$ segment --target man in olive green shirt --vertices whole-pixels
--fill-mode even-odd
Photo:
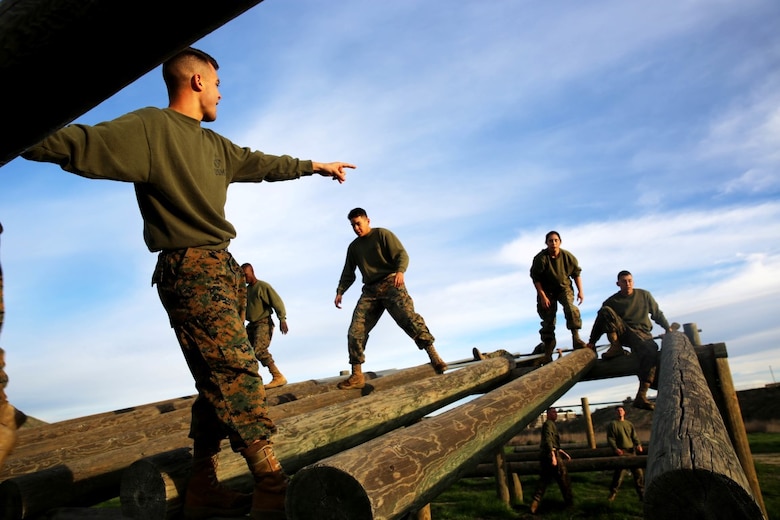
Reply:
[[[382,228],[371,228],[369,219],[364,209],[355,207],[348,215],[351,226],[357,237],[348,247],[345,263],[338,285],[334,302],[337,308],[341,308],[342,295],[356,280],[355,269],[360,269],[364,288],[354,310],[348,334],[349,361],[352,368],[352,375],[338,384],[339,389],[361,389],[366,384],[361,365],[365,362],[365,346],[370,332],[386,309],[401,328],[413,339],[420,350],[425,350],[435,371],[440,374],[448,367],[434,348],[434,339],[421,316],[415,312],[413,302],[406,289],[404,275],[410,259],[399,239],[389,230]]]
[[[540,336],[542,344],[535,350],[546,354],[540,363],[545,364],[552,361],[552,354],[557,342],[555,332],[558,304],[562,306],[567,328],[571,332],[573,349],[585,348],[585,343],[580,337],[579,332],[582,327],[581,313],[574,301],[575,297],[572,286],[572,280],[577,288],[577,303],[581,304],[584,299],[584,295],[582,287],[581,270],[576,257],[570,252],[561,248],[561,238],[559,233],[553,230],[548,232],[545,237],[546,248],[540,251],[533,259],[530,274],[537,296],[537,311],[541,321]]]
[[[610,423],[607,428],[607,441],[616,456],[630,456],[643,452],[643,447],[639,439],[633,424],[625,418],[626,413],[624,406],[618,406],[616,409],[617,418]],[[631,468],[636,491],[640,501],[643,501],[644,491],[644,473],[641,467]],[[615,469],[613,473],[608,500],[612,502],[615,498],[621,483],[624,471],[623,469]]]
[[[275,325],[271,315],[275,312],[280,323],[280,332],[286,336],[289,330],[284,302],[272,286],[265,281],[257,279],[253,267],[249,262],[241,265],[245,275],[247,284],[247,304],[246,313],[248,338],[255,352],[256,357],[263,367],[267,367],[272,376],[272,380],[264,386],[266,390],[286,385],[287,380],[278,368],[269,350]]]
[[[566,507],[571,507],[573,503],[573,497],[570,480],[564,459],[571,460],[570,455],[561,448],[560,437],[555,424],[558,415],[557,408],[550,407],[547,411],[546,419],[542,426],[540,444],[540,477],[530,507],[530,512],[535,515],[541,503],[543,497],[550,482],[556,481],[562,494]]]
[[[620,290],[604,301],[595,321],[590,336],[588,347],[594,349],[599,338],[606,332],[610,345],[609,350],[602,354],[602,359],[612,359],[626,354],[621,345],[629,346],[633,354],[637,356],[639,361],[638,379],[640,387],[632,406],[653,411],[655,405],[647,399],[647,392],[655,382],[658,360],[658,347],[651,332],[653,327],[650,319],[663,328],[665,332],[670,332],[670,325],[650,292],[642,289],[634,288],[633,275],[626,270],[618,272],[617,283]]]
[[[254,519],[283,515],[287,478],[276,458],[270,440],[276,426],[268,414],[265,391],[245,328],[246,283],[243,271],[226,248],[237,233],[224,214],[228,188],[231,183],[293,180],[316,173],[344,183],[346,169],[355,165],[341,162],[323,163],[265,154],[237,144],[200,124],[215,121],[221,96],[217,61],[199,49],[186,48],[163,64],[162,71],[169,98],[167,109],[147,107],[94,126],[74,124],[57,131],[22,154],[25,159],[55,163],[67,171],[88,178],[132,182],[144,224],[143,233],[148,250],[160,253],[152,279],[198,389],[198,398],[193,402],[190,436],[193,440],[193,472],[184,500],[184,517],[243,516],[248,508],[244,497],[222,487],[216,477],[216,459],[222,439],[228,438],[233,450],[243,455],[255,480],[250,513]]]

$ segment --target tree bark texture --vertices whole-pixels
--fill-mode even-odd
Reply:
[[[749,484],[728,436],[725,426],[703,374],[692,345],[682,332],[670,332],[664,336],[660,359],[660,380],[651,433],[652,445],[648,453],[644,515],[647,520],[675,518],[726,519],[762,519],[763,513],[750,491]]]
[[[459,478],[460,474],[470,470],[504,444],[573,386],[595,361],[595,353],[588,349],[581,349],[455,408],[402,429],[394,431],[301,469],[292,479],[287,495],[287,514],[289,519],[395,519],[428,503]]]
[[[302,467],[398,428],[402,428],[418,421],[426,415],[473,393],[479,393],[506,380],[513,365],[508,359],[496,358],[457,370],[394,386],[345,403],[339,403],[308,413],[285,418],[277,421],[277,432],[273,438],[275,453],[286,472],[293,473]],[[132,464],[124,474],[121,485],[122,508],[125,515],[149,520],[168,518],[180,504],[179,495],[186,484],[186,456],[181,455],[165,461],[163,455],[151,460],[139,460]],[[224,450],[220,457],[219,480],[241,479],[249,474],[246,464],[241,456]],[[168,503],[169,507],[165,510],[159,505]]]

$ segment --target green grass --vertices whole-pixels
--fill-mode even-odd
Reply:
[[[575,506],[570,510],[566,510],[557,484],[553,482],[548,487],[537,516],[550,520],[581,519],[612,520],[642,520],[643,508],[636,496],[630,474],[626,474],[616,499],[610,503],[607,499],[612,471],[585,473],[572,473],[571,477]],[[431,515],[434,520],[495,520],[536,518],[529,512],[529,506],[539,478],[532,476],[520,476],[524,501],[520,504],[513,498],[514,503],[508,507],[498,498],[494,478],[462,479],[436,498],[431,504]],[[756,463],[757,474],[769,520],[780,520],[780,465]],[[750,433],[748,439],[753,453],[780,453],[780,433]]]

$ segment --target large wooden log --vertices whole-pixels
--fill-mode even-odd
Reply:
[[[671,332],[664,336],[660,359],[660,380],[651,433],[652,446],[648,454],[644,516],[649,520],[670,518],[745,519],[762,519],[764,514],[751,494],[748,482],[726,432],[725,426],[708,387],[692,345],[683,333]]]
[[[21,518],[63,505],[90,505],[119,496],[122,473],[138,459],[162,453],[175,453],[178,462],[168,462],[173,471],[183,475],[177,482],[186,481],[190,465],[189,417],[192,398],[183,398],[134,408],[125,413],[111,412],[65,422],[66,435],[46,434],[39,436],[42,440],[29,447],[29,454],[9,460],[3,470],[4,480],[0,485],[0,506],[6,519]],[[334,391],[339,377],[291,384],[269,392],[269,402],[282,403],[269,409],[269,414],[275,419],[284,418],[335,402],[339,402],[346,396],[354,400],[362,395],[360,391]],[[369,392],[404,384],[436,374],[430,364],[407,369],[368,373],[369,384],[364,391]],[[58,489],[52,493],[51,482],[57,482]],[[56,428],[55,424],[42,427],[47,431]],[[110,427],[100,428],[100,422],[110,423]],[[133,417],[140,421],[133,425]],[[169,455],[162,460],[171,461]]]
[[[4,122],[14,131],[5,133],[0,145],[0,166],[4,165],[23,150],[95,106],[159,64],[179,50],[191,44],[257,4],[262,0],[234,0],[227,2],[212,0],[91,0],[3,0],[0,4],[0,75],[14,80],[0,83],[0,98],[15,100],[4,109]],[[55,77],[63,84],[60,88],[51,88]]]
[[[473,393],[480,393],[506,379],[514,364],[505,358],[498,358],[370,394],[359,399],[326,407],[307,414],[298,415],[277,421],[277,432],[273,438],[276,455],[288,473],[293,473],[305,465],[419,420],[426,415]],[[161,461],[162,456],[135,461],[123,475],[120,492],[123,513],[127,516],[151,520],[174,517],[177,509],[181,504],[180,495],[186,482],[188,461],[181,457]],[[247,476],[248,471],[243,457],[231,452],[222,452],[219,479],[228,481]]]
[[[455,408],[403,429],[395,431],[301,469],[292,479],[287,496],[287,516],[294,520],[316,518],[320,520],[350,518],[373,519],[393,519],[420,508],[457,480],[461,473],[471,470],[483,459],[504,444],[575,384],[595,361],[595,353],[588,349],[581,349]]]

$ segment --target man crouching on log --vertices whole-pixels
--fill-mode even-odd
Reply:
[[[198,395],[192,407],[190,437],[194,440],[192,473],[185,496],[184,513],[187,519],[244,515],[249,509],[252,518],[285,518],[284,505],[288,480],[276,457],[270,439],[276,428],[267,413],[266,395],[256,359],[244,325],[246,286],[244,272],[226,248],[236,235],[234,226],[224,218],[227,192],[230,183],[293,180],[316,173],[344,183],[349,163],[320,163],[286,156],[272,156],[237,145],[200,124],[215,121],[220,97],[217,60],[200,50],[187,48],[164,63],[162,71],[169,98],[168,108],[144,108],[95,126],[73,125],[59,130],[22,154],[26,159],[58,163],[64,170],[89,178],[133,182],[144,225],[144,238],[150,251],[160,253],[152,279],[194,379]],[[238,493],[221,486],[216,475],[216,458],[223,438],[228,438],[233,450],[242,453],[255,480],[253,496]]]
[[[591,332],[588,347],[594,349],[599,338],[606,332],[610,345],[609,349],[601,355],[604,360],[613,359],[627,353],[621,347],[626,344],[638,358],[639,362],[638,378],[640,387],[632,405],[639,409],[654,410],[654,404],[647,399],[647,391],[655,381],[658,361],[658,347],[651,333],[653,327],[650,318],[667,332],[670,332],[670,325],[649,291],[634,288],[632,273],[624,270],[618,273],[616,285],[621,289],[604,301],[598,313]]]

